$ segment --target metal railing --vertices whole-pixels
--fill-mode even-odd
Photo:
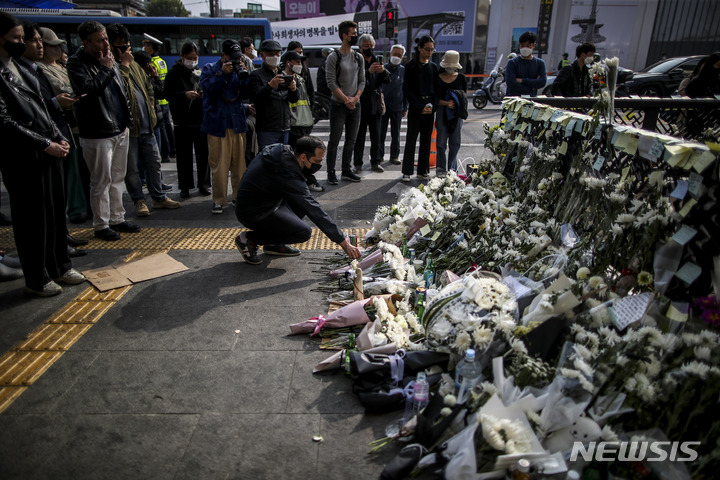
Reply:
[[[613,122],[686,139],[702,140],[705,132],[709,129],[715,131],[715,136],[720,135],[720,100],[712,99],[694,99],[646,98],[616,98]],[[563,109],[588,113],[597,102],[595,98],[534,97],[532,101]]]

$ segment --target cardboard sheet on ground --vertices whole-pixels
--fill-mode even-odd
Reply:
[[[129,285],[187,270],[188,267],[169,256],[167,253],[158,253],[131,262],[113,265],[106,267],[88,270],[82,272],[93,285],[100,291],[104,291]]]

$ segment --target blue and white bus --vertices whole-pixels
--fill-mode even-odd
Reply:
[[[3,9],[15,16],[52,29],[59,37],[67,42],[68,54],[74,53],[81,44],[76,28],[84,21],[94,20],[105,25],[120,23],[126,26],[131,36],[131,44],[134,50],[142,48],[143,33],[146,33],[162,41],[164,45],[159,53],[171,66],[179,56],[182,44],[190,40],[199,46],[199,66],[218,60],[223,42],[228,39],[238,40],[246,36],[252,38],[257,50],[262,40],[272,38],[269,20],[264,18],[214,18],[192,17],[121,17],[115,12],[103,10],[50,10],[29,12],[28,9]]]

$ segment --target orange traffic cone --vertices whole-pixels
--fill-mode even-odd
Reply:
[[[434,126],[431,137],[431,142],[429,158],[429,169],[436,168],[437,152],[436,137],[437,139],[437,131]],[[416,166],[419,165],[417,161],[413,164]]]
[[[429,166],[431,169],[436,167],[437,153],[437,144],[436,146],[437,131],[434,126],[431,138],[431,143],[429,161]]]

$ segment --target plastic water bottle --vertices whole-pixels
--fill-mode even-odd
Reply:
[[[425,372],[419,372],[415,381],[413,395],[413,415],[418,415],[423,408],[429,403],[429,384],[427,380]]]
[[[476,360],[474,349],[468,349],[465,354],[465,358],[456,366],[456,377],[455,379],[457,392],[457,403],[464,403],[469,397],[469,393],[476,385],[482,381],[482,369],[480,365]]]

